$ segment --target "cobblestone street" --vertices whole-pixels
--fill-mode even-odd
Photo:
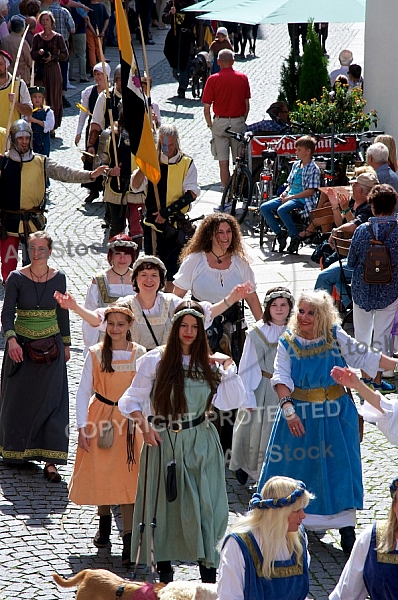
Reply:
[[[75,590],[61,590],[52,581],[52,571],[68,577],[84,568],[107,568],[127,578],[132,571],[121,567],[121,537],[113,525],[111,549],[98,549],[93,546],[92,539],[97,529],[96,507],[80,507],[68,502],[67,486],[73,467],[77,438],[75,426],[75,396],[83,364],[83,345],[80,319],[71,313],[72,352],[68,365],[71,432],[68,465],[59,469],[64,481],[59,484],[50,484],[43,478],[42,467],[34,462],[22,469],[11,468],[0,463],[0,600],[74,598]],[[66,273],[69,290],[82,301],[94,273],[106,266],[105,234],[101,226],[104,205],[99,201],[85,205],[83,201],[88,192],[79,186],[52,182],[48,212],[48,229],[56,243],[51,262]],[[171,71],[162,54],[165,31],[154,30],[155,45],[148,48],[148,55],[154,86],[152,96],[159,104],[164,122],[175,122],[179,130],[182,149],[194,159],[197,166],[202,194],[192,211],[195,216],[212,211],[221,199],[218,165],[210,156],[210,133],[206,127],[201,102],[192,98],[189,90],[185,100],[176,99],[177,83],[172,78]],[[290,48],[286,25],[261,27],[261,38],[257,43],[257,57],[235,62],[235,68],[249,75],[252,93],[251,107],[248,123],[264,118],[265,110],[278,95],[280,65]],[[384,514],[389,502],[388,482],[398,474],[397,452],[374,426],[366,424],[362,451],[365,493],[364,509],[358,512],[357,531]],[[268,288],[274,285],[286,285],[296,294],[302,289],[312,289],[319,269],[310,259],[312,249],[308,247],[300,250],[299,256],[272,254],[267,243],[261,251],[257,238],[247,234],[245,238],[256,274],[260,300]],[[311,564],[310,599],[324,600],[332,590],[345,563],[345,557],[340,547],[338,530],[331,530],[322,537],[309,533]],[[74,104],[80,100],[81,85],[67,93],[73,107],[66,110],[62,125],[52,143],[52,158],[66,165],[80,166],[80,151],[74,145],[78,111]],[[363,24],[331,24],[327,43],[331,69],[335,67],[340,50],[347,47],[354,51],[355,61],[363,65]],[[239,484],[230,471],[226,470],[231,522],[246,510],[252,490]],[[177,564],[175,579],[199,579],[198,566],[189,564]],[[117,49],[109,48],[105,51],[113,70],[118,61]],[[121,526],[120,513],[117,507],[114,513],[119,530]],[[145,571],[140,569],[140,577],[145,577]]]

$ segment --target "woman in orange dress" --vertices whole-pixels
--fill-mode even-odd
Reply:
[[[146,352],[145,348],[131,341],[130,329],[134,316],[129,307],[120,305],[111,305],[105,310],[106,332],[104,340],[100,343],[90,347],[86,357],[76,399],[77,426],[79,431],[78,446],[73,474],[69,486],[69,499],[77,505],[98,505],[99,529],[93,540],[95,547],[106,547],[109,543],[111,528],[111,505],[120,505],[123,531],[123,543],[122,564],[129,565],[130,559],[131,533],[139,467],[139,457],[143,442],[142,434],[136,427],[132,427],[128,419],[122,416],[118,408],[118,400],[131,384],[136,372],[136,361]]]

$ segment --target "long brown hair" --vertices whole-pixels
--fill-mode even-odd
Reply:
[[[110,373],[114,372],[112,365],[112,339],[105,330],[105,334],[102,346],[101,359],[101,371]],[[123,314],[127,319],[128,323],[131,324],[133,320],[130,316],[122,312],[118,314]],[[126,341],[131,341],[131,333],[130,328],[126,334]],[[109,314],[117,314],[114,312],[105,315],[105,320],[107,323]],[[112,304],[111,307],[118,307],[118,304]]]
[[[194,235],[182,250],[180,257],[180,263],[191,253],[204,252],[210,252],[212,248],[212,238],[218,231],[220,224],[226,223],[230,226],[232,233],[232,239],[228,251],[232,254],[237,255],[247,261],[248,259],[244,250],[242,240],[242,236],[239,224],[233,216],[225,213],[216,213],[206,216],[205,218],[197,229]]]
[[[184,389],[184,378],[206,381],[210,387],[209,397],[206,408],[208,410],[212,398],[216,391],[220,378],[219,374],[213,372],[209,362],[210,350],[202,318],[194,316],[198,324],[197,336],[192,345],[188,371],[184,371],[182,360],[182,349],[179,337],[179,331],[184,313],[173,324],[157,371],[156,380],[152,402],[156,415],[175,420],[180,419],[187,411],[187,401]],[[175,308],[175,315],[184,309],[191,308],[200,313],[205,314],[199,303],[188,301],[184,301]]]

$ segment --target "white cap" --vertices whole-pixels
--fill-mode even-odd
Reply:
[[[98,72],[103,73],[103,70],[102,63],[98,63],[94,66],[93,71],[100,71]],[[108,79],[110,78],[111,70],[111,68],[109,64],[107,63],[105,63],[105,68]]]
[[[219,27],[217,30],[216,35],[221,34],[227,37],[228,37],[228,31],[226,27]]]

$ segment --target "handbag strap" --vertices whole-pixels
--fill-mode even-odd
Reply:
[[[148,319],[143,310],[142,309],[142,313],[147,326],[155,343],[156,346],[160,346],[159,345],[158,341],[155,335],[152,327]]]

